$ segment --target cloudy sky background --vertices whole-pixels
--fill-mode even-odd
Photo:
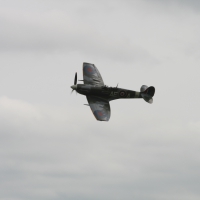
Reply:
[[[0,157],[0,200],[31,200],[36,199],[51,200],[55,199],[86,200],[130,200],[134,199],[141,200],[200,200],[200,134],[199,78],[200,70],[200,1],[184,0],[165,1],[159,0],[117,1],[49,1],[24,1],[6,1],[0,0],[0,7]],[[143,84],[155,86],[156,90],[153,104],[151,105],[142,100],[120,100],[111,102],[111,118],[108,123],[96,121],[89,107],[82,105],[88,102],[85,97],[74,93],[70,94],[75,72],[78,72],[78,78],[82,79],[82,62],[94,63],[98,67],[106,85],[116,86],[118,82],[120,87],[138,91]]]

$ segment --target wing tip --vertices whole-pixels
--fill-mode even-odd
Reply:
[[[86,62],[83,62],[83,65],[89,65],[87,64],[91,65],[95,65],[94,64]]]

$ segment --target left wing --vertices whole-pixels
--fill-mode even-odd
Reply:
[[[88,95],[86,96],[91,109],[96,119],[100,121],[109,121],[110,117],[110,105],[108,100],[98,97],[90,95]]]
[[[87,63],[83,63],[83,74],[84,84],[87,84],[97,86],[104,86],[104,83],[100,73],[94,64]]]

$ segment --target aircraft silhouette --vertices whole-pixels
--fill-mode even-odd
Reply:
[[[79,94],[85,95],[88,101],[90,107],[96,119],[100,121],[109,121],[111,112],[110,110],[110,106],[109,101],[117,99],[139,98],[143,98],[146,102],[150,103],[154,103],[153,102],[152,96],[153,98],[155,92],[155,88],[152,86],[149,87],[145,85],[141,85],[140,92],[124,89],[116,87],[109,87],[105,85],[101,76],[101,75],[98,70],[94,64],[87,63],[83,63],[83,80],[79,80],[84,82],[84,84],[77,84],[77,74],[76,72],[74,80],[74,84],[75,85],[71,86],[72,90],[72,93],[75,89]]]

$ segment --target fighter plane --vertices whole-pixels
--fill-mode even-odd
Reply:
[[[89,105],[96,119],[100,121],[109,121],[111,113],[110,109],[110,105],[109,102],[113,100],[120,99],[141,98],[142,98],[147,102],[151,104],[152,102],[153,104],[153,97],[155,92],[155,88],[152,86],[149,87],[145,85],[141,85],[140,92],[120,88],[116,87],[109,87],[105,85],[104,84],[102,77],[96,66],[93,64],[87,63],[83,63],[83,80],[79,80],[84,82],[84,84],[77,84],[77,73],[75,73],[74,83],[75,84],[71,86],[73,92],[75,89],[77,93],[87,96],[86,97]]]

